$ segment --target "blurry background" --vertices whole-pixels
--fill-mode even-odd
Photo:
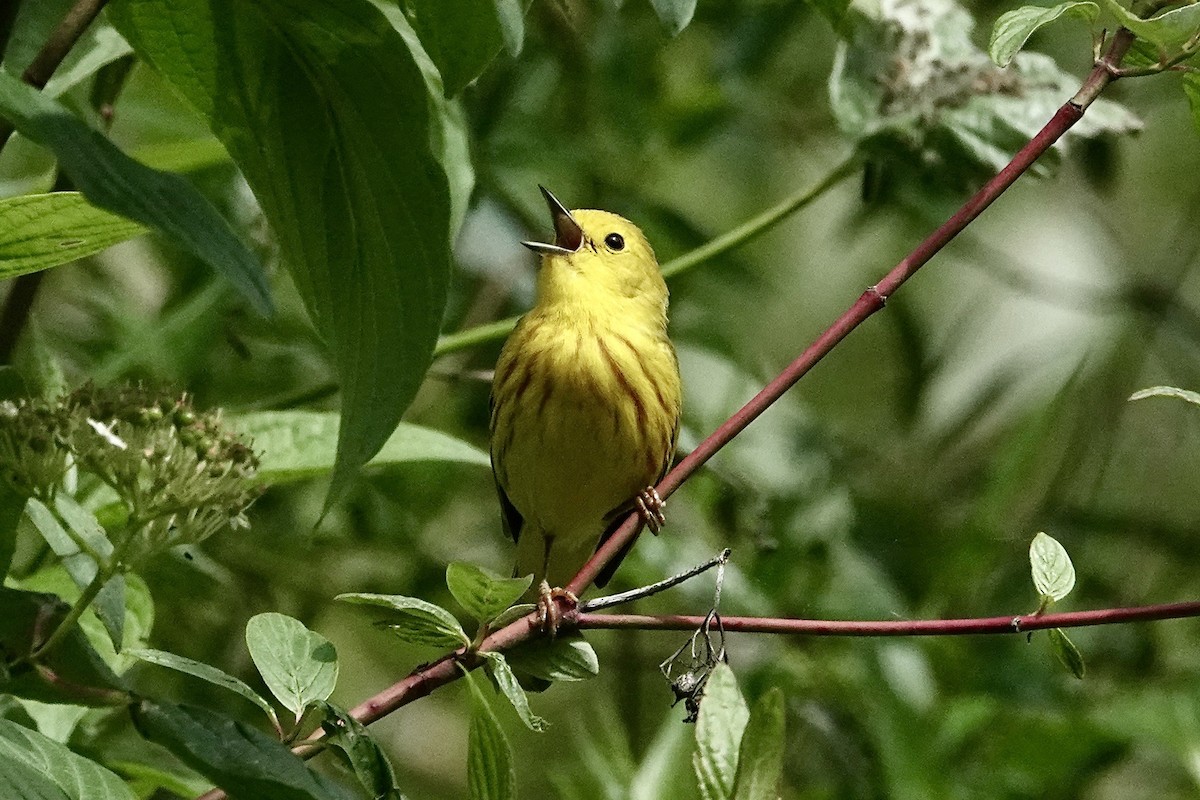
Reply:
[[[880,619],[1018,614],[1037,607],[1026,556],[1031,536],[1044,529],[1072,553],[1080,581],[1065,610],[1150,603],[1200,597],[1200,410],[1165,398],[1126,403],[1131,391],[1159,383],[1200,389],[1200,226],[1196,225],[1200,148],[1175,76],[1123,81],[1107,93],[1146,121],[1142,134],[1075,141],[1048,178],[1026,177],[785,398],[671,499],[665,534],[643,538],[614,581],[616,589],[651,581],[733,547],[721,610],[731,614]],[[458,239],[446,333],[522,311],[531,303],[535,258],[517,243],[548,231],[538,182],[570,206],[612,209],[643,226],[663,262],[682,254],[822,178],[853,150],[828,99],[837,41],[826,20],[793,0],[700,0],[694,23],[672,40],[645,2],[534,0],[521,57],[500,56],[460,101],[476,187]],[[849,640],[730,636],[730,661],[748,698],[775,684],[788,694],[787,798],[1192,798],[1200,786],[1200,622],[1180,621],[1072,631],[1088,665],[1087,679],[1078,682],[1052,656],[1044,637]],[[340,591],[409,594],[454,607],[442,577],[450,559],[509,571],[513,548],[501,535],[490,473],[478,466],[416,464],[368,474],[315,530],[327,485],[318,481],[270,491],[251,511],[252,531],[216,536],[188,561],[156,561],[146,575],[157,608],[153,644],[257,680],[241,639],[246,618],[269,609],[297,616],[337,644],[343,669],[335,701],[350,707],[434,655],[372,629],[369,615],[330,602]],[[869,166],[760,238],[672,281],[672,329],[685,379],[685,449],[707,435],[939,222],[987,175],[968,155],[927,158],[888,138],[872,143]],[[275,268],[279,317],[260,321],[199,263],[148,236],[47,275],[35,308],[36,330],[75,383],[141,380],[190,390],[203,408],[337,408],[333,372],[283,271]],[[690,735],[656,666],[687,638],[679,634],[589,633],[601,656],[601,676],[532,698],[551,730],[535,735],[500,710],[515,749],[522,797],[695,797]],[[248,192],[217,142],[148,69],[136,67],[116,109],[113,137],[139,159],[184,172],[270,252],[269,235]],[[465,791],[466,702],[454,685],[376,725],[410,798],[462,798]],[[493,365],[499,342],[439,358],[407,418],[486,447],[488,386],[476,373]],[[1064,28],[1033,40],[1080,79],[1091,66],[1091,45],[1082,29]],[[44,181],[48,162],[11,147],[0,161],[0,190],[11,195]],[[711,599],[711,579],[702,577],[635,610],[705,612]],[[220,691],[180,677],[175,696],[246,712]],[[1011,5],[974,4],[972,41],[982,46],[993,19]]]

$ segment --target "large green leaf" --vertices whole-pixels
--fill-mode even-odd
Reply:
[[[442,77],[446,97],[454,96],[476,78],[505,45],[514,54],[520,51],[523,40],[523,10],[518,0],[405,0],[408,17],[424,48],[436,65]]]
[[[118,776],[96,763],[74,753],[63,745],[8,720],[0,719],[0,796],[17,800],[134,800],[135,796]]]
[[[312,411],[270,411],[234,415],[226,418],[232,428],[252,440],[254,449],[261,457],[257,479],[270,484],[284,483],[329,474],[334,466],[339,424],[337,413]],[[373,467],[409,462],[432,461],[453,461],[487,466],[491,462],[486,452],[441,432],[408,423],[401,423],[369,463]]]
[[[271,310],[270,292],[260,262],[213,207],[192,185],[178,175],[156,171],[128,157],[101,133],[91,129],[58,102],[0,70],[0,114],[9,119],[20,133],[53,151],[61,168],[91,203],[157,230],[228,278],[261,312]]]
[[[146,737],[168,748],[186,764],[206,776],[233,797],[257,800],[348,800],[349,796],[333,782],[309,770],[301,759],[279,741],[246,724],[207,709],[144,700],[135,708],[135,722]]]
[[[64,264],[101,251],[112,245],[144,233],[146,228],[139,224],[97,208],[86,202],[81,194],[73,192],[59,192],[47,194],[18,196],[0,201],[0,280]]]
[[[342,416],[331,497],[342,490],[351,475],[383,446],[413,397],[430,362],[443,311],[449,267],[449,206],[446,176],[431,151],[430,101],[422,75],[402,37],[368,0],[268,0],[252,4],[223,0],[117,0],[109,6],[110,18],[144,60],[165,77],[205,118],[237,163],[260,202],[315,324],[331,346],[341,379]]]

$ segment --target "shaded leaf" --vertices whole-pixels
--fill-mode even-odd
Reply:
[[[61,265],[101,251],[114,244],[140,235],[147,230],[142,225],[90,205],[77,192],[57,192],[46,194],[26,195],[0,200],[0,280]]]
[[[25,136],[52,150],[61,168],[91,203],[158,231],[226,277],[258,309],[265,313],[271,310],[270,293],[261,264],[207,200],[190,183],[176,175],[156,171],[128,157],[100,133],[88,127],[57,102],[10,75],[0,72],[0,112]]]
[[[246,724],[208,709],[143,700],[135,709],[134,720],[143,735],[167,748],[189,766],[201,773],[232,796],[257,800],[347,800],[350,796],[330,780],[309,770],[301,759],[279,741]]]
[[[541,638],[527,642],[507,653],[508,663],[519,672],[548,681],[580,681],[598,675],[599,663],[595,652],[578,631],[568,633],[560,633],[555,639]]]
[[[1157,46],[1171,55],[1200,32],[1200,4],[1189,4],[1146,19],[1143,19],[1122,6],[1115,0],[1101,0],[1107,10],[1117,17],[1120,24],[1133,32],[1139,37]]]
[[[529,729],[538,732],[543,732],[547,725],[546,721],[532,712],[527,695],[508,665],[504,655],[497,652],[482,652],[485,659],[485,668],[499,689],[509,700],[521,719]]]
[[[1064,631],[1058,628],[1053,628],[1048,631],[1051,648],[1059,660],[1076,678],[1081,680],[1085,677],[1086,669],[1082,655],[1076,646],[1067,636]]]
[[[327,735],[326,741],[344,754],[359,781],[368,791],[372,800],[400,800],[393,768],[377,742],[371,737],[367,728],[343,709],[325,702],[325,720],[323,726]]]
[[[1058,601],[1068,595],[1075,585],[1075,571],[1071,560],[1064,547],[1057,540],[1040,531],[1031,542],[1030,551],[1030,560],[1032,571],[1032,578],[1039,595]]]
[[[693,763],[702,796],[707,800],[727,800],[733,796],[738,760],[738,750],[749,716],[749,709],[739,689],[733,671],[722,661],[712,671],[705,685],[695,728],[696,749],[693,755]]]
[[[447,566],[446,575],[447,586],[454,597],[473,618],[482,623],[494,619],[522,596],[532,583],[532,575],[521,578],[503,578],[475,565],[463,562],[453,562]]]
[[[1200,393],[1170,386],[1156,386],[1134,392],[1128,399],[1132,401],[1153,397],[1167,397],[1179,399],[1200,407]]]
[[[1199,135],[1200,133],[1200,75],[1193,73],[1184,73],[1182,77],[1183,83],[1183,90],[1188,102],[1194,128]]]
[[[265,683],[279,701],[294,713],[297,721],[311,705],[328,699],[336,685],[338,670],[337,654],[333,644],[323,636],[310,630],[298,620],[283,614],[269,612],[256,615],[247,622],[245,638],[251,656]]]
[[[249,5],[228,0],[115,0],[108,7],[110,18],[143,59],[197,108],[237,163],[261,205],[315,325],[329,343],[340,377],[342,418],[330,498],[339,495],[353,475],[387,441],[424,378],[441,323],[449,271],[449,208],[446,176],[431,152],[432,126],[424,79],[403,39],[369,0],[267,0]]]
[[[335,599],[354,604],[365,605],[386,609],[390,613],[381,623],[403,640],[411,643],[442,647],[461,647],[470,645],[470,639],[463,630],[454,616],[444,608],[420,599],[398,595],[387,595],[367,593],[339,594]]]
[[[468,765],[467,774],[469,797],[473,800],[513,800],[516,796],[516,779],[511,748],[488,701],[469,673],[464,673],[464,678],[470,688],[472,699],[472,707],[468,735]]]
[[[339,425],[337,413],[312,411],[270,411],[228,416],[227,420],[230,428],[253,440],[253,448],[262,455],[256,479],[267,483],[278,484],[329,474],[334,466]],[[379,452],[368,462],[372,466],[381,467],[400,463],[428,461],[449,461],[488,466],[491,460],[484,451],[439,431],[401,422]]]
[[[273,726],[277,731],[281,730],[275,710],[264,698],[239,679],[211,665],[161,650],[130,648],[125,653],[145,662],[169,668],[201,679],[234,692],[258,706],[267,714]]]
[[[785,725],[784,695],[777,686],[766,692],[754,706],[749,715],[739,749],[736,778],[732,797],[736,800],[779,800],[782,774]]]
[[[0,719],[0,791],[2,797],[24,800],[134,800],[135,796],[118,776],[96,763],[74,753],[64,745],[6,719]]]
[[[424,49],[437,67],[442,79],[446,97],[452,97],[477,78],[504,46],[514,55],[520,52],[524,35],[524,13],[519,0],[405,0],[404,4],[409,22],[417,33]]]
[[[8,572],[15,551],[18,525],[24,513],[26,498],[11,488],[7,481],[0,480],[0,578]]]
[[[1034,6],[1026,6],[1005,13],[996,22],[993,28],[988,49],[991,59],[999,66],[1006,67],[1034,33],[1040,28],[1058,19],[1065,14],[1082,18],[1090,22],[1095,20],[1099,12],[1099,6],[1089,0],[1072,0],[1049,8]]]

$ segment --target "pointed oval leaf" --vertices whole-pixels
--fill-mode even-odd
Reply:
[[[381,623],[402,639],[411,643],[442,647],[460,647],[470,645],[470,640],[454,616],[446,609],[418,598],[396,595],[387,595],[368,593],[339,594],[335,599],[354,604],[367,605],[385,609],[390,612]]]
[[[1129,397],[1129,401],[1139,400],[1151,397],[1168,397],[1182,400],[1200,407],[1200,393],[1180,388],[1167,386],[1156,386],[1140,390],[1134,393]],[[1198,102],[1200,102],[1200,88],[1198,88]],[[1195,76],[1188,75],[1184,78],[1194,78]],[[1197,86],[1200,87],[1200,80],[1197,80]]]
[[[1048,631],[1051,648],[1059,660],[1076,678],[1081,680],[1085,677],[1086,671],[1085,663],[1081,653],[1071,640],[1067,636],[1064,631],[1058,628],[1053,628]]]
[[[532,574],[521,578],[503,578],[475,565],[463,562],[453,562],[447,566],[446,576],[447,586],[454,597],[473,618],[480,622],[490,622],[522,596],[532,583]]]
[[[469,685],[472,697],[472,708],[468,736],[468,788],[470,800],[516,800],[516,779],[511,749],[508,740],[486,698],[469,673],[464,673],[464,678]]]
[[[532,712],[527,696],[508,664],[503,654],[496,652],[483,652],[486,670],[500,690],[510,701],[521,719],[529,729],[538,732],[543,732],[547,725],[546,721]]]
[[[599,663],[595,652],[578,631],[567,633],[560,633],[555,639],[543,638],[528,642],[507,652],[508,663],[518,671],[547,681],[582,681],[599,673]]]
[[[1017,53],[1021,50],[1035,31],[1067,14],[1080,17],[1090,22],[1095,20],[1100,11],[1098,5],[1090,0],[1075,0],[1050,7],[1026,6],[1005,13],[997,20],[993,28],[988,50],[993,62],[1002,67],[1007,67]]]
[[[223,0],[114,0],[108,7],[110,18],[141,58],[173,85],[203,116],[243,172],[279,242],[283,258],[317,327],[329,344],[340,376],[342,418],[330,496],[338,496],[354,473],[388,440],[424,378],[440,328],[448,284],[450,210],[446,174],[431,151],[433,128],[425,80],[403,39],[370,0],[264,0],[249,4]]]
[[[714,668],[705,684],[695,728],[696,750],[692,761],[704,800],[729,800],[733,794],[738,762],[738,750],[749,716],[749,709],[739,689],[733,672],[727,663],[721,662]]]
[[[99,252],[114,244],[136,237],[146,232],[147,228],[135,222],[92,206],[78,192],[57,192],[46,194],[26,195],[0,200],[0,280],[61,265]]]
[[[1075,571],[1071,560],[1064,547],[1057,540],[1040,531],[1034,538],[1030,547],[1030,559],[1033,581],[1038,592],[1042,596],[1058,601],[1068,595],[1075,585]]]
[[[337,683],[338,665],[336,650],[328,639],[310,630],[298,620],[283,614],[268,612],[253,616],[247,624],[245,637],[251,657],[268,687],[279,701],[294,713],[298,721],[309,706],[328,699]]]
[[[777,686],[765,693],[751,710],[739,748],[737,771],[733,796],[733,800],[779,800],[785,739],[785,710],[783,693]]]
[[[382,749],[364,725],[340,707],[324,703],[325,717],[323,726],[327,736],[325,741],[342,751],[359,781],[372,797],[378,800],[400,800],[394,771]]]
[[[186,180],[173,174],[156,171],[128,157],[101,134],[87,126],[56,101],[6,73],[0,72],[0,112],[25,136],[53,151],[62,169],[91,203],[161,232],[184,249],[229,279],[260,312],[267,313],[273,308],[264,272],[258,258],[250,251],[208,201]]]
[[[281,727],[274,709],[264,698],[239,679],[211,665],[164,651],[153,649],[129,648],[124,653],[145,662],[169,668],[201,679],[234,692],[258,706],[265,712],[276,730],[280,731]]]
[[[135,724],[146,737],[164,746],[190,767],[201,773],[233,797],[260,800],[350,800],[351,796],[330,780],[309,770],[303,761],[281,742],[246,724],[208,709],[143,700],[134,710]]]
[[[0,796],[25,800],[135,800],[135,795],[118,776],[96,763],[76,754],[63,745],[6,719],[0,720]]]

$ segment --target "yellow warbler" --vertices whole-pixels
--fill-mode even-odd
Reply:
[[[554,244],[522,243],[542,255],[535,306],[520,321],[502,349],[496,368],[491,401],[491,456],[506,529],[517,542],[517,575],[533,574],[541,593],[543,615],[553,614],[550,586],[562,587],[590,557],[603,537],[635,507],[655,532],[662,523],[661,502],[652,487],[671,465],[679,426],[681,395],[677,358],[666,332],[668,292],[650,245],[637,227],[616,214],[595,210],[569,211],[543,187],[556,232]]]

